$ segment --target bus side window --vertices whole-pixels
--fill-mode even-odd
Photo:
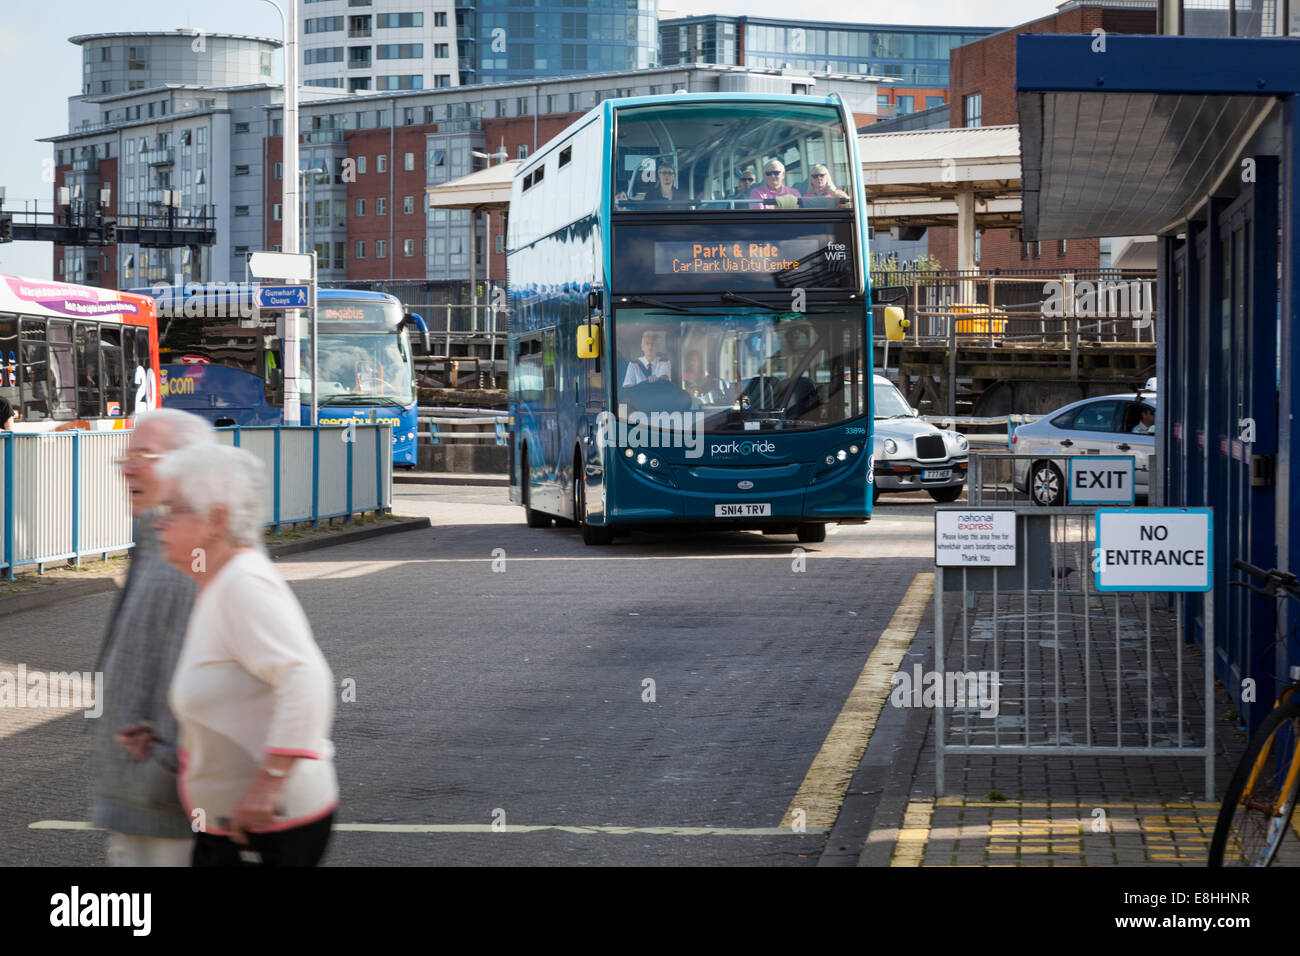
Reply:
[[[142,369],[146,385],[149,378],[152,374],[152,364],[150,356],[149,333],[147,328],[137,327],[132,331],[135,344],[135,350],[134,363],[128,366],[129,370],[128,387],[128,397],[132,407],[131,414],[135,414],[135,408],[136,394],[140,384],[136,382],[136,368]]]
[[[122,417],[126,405],[123,354],[121,343],[123,330],[118,326],[100,325],[100,357],[103,376],[103,390],[106,414],[110,417]]]
[[[17,319],[13,317],[0,317],[0,394],[9,400],[17,412],[21,415],[22,411],[18,390],[18,326]]]
[[[20,363],[20,400],[23,420],[40,420],[50,418],[51,414],[48,385],[48,353],[46,324],[44,319],[23,319],[20,323],[21,344]]]
[[[76,337],[77,417],[84,418],[101,417],[104,413],[101,391],[101,379],[98,326],[93,324],[78,322],[75,327]]]
[[[72,344],[72,324],[67,320],[49,320],[47,326],[49,357],[47,387],[49,394],[51,419],[67,420],[75,417],[77,383]]]

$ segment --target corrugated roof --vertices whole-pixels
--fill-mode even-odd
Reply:
[[[1009,157],[1018,164],[1020,153],[1019,127],[1015,125],[981,127],[919,130],[875,134],[865,133],[858,136],[859,153],[863,163],[911,162],[948,159],[952,161]]]

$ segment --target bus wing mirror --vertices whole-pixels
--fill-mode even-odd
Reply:
[[[598,359],[600,355],[600,326],[596,324],[585,324],[578,327],[577,334],[577,354],[579,359]]]
[[[426,323],[418,313],[406,313],[402,321],[402,327],[413,327],[420,334],[420,345],[424,354],[432,354],[431,338]]]
[[[887,306],[884,311],[884,323],[887,340],[894,341],[904,340],[906,336],[906,330],[910,327],[910,323],[905,317],[904,309],[897,306]]]

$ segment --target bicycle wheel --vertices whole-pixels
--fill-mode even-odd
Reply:
[[[1232,866],[1266,867],[1271,864],[1285,835],[1300,788],[1300,694],[1286,700],[1269,714],[1252,739],[1231,780],[1221,807],[1209,853],[1209,867]]]

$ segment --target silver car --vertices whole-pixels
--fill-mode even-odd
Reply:
[[[1029,424],[1018,426],[1012,438],[1013,452],[1018,455],[1051,455],[1039,460],[1015,460],[1014,479],[1016,489],[1026,492],[1034,503],[1046,506],[1060,505],[1066,501],[1065,458],[1086,455],[1131,456],[1135,459],[1134,490],[1136,498],[1148,495],[1149,478],[1148,459],[1154,450],[1155,436],[1153,426],[1157,403],[1155,392],[1140,391],[1088,398],[1062,407]]]
[[[927,491],[936,502],[953,502],[961,495],[968,468],[969,443],[965,437],[954,431],[945,431],[923,421],[888,379],[876,374],[873,379],[874,419],[874,479],[873,502],[884,491]]]

